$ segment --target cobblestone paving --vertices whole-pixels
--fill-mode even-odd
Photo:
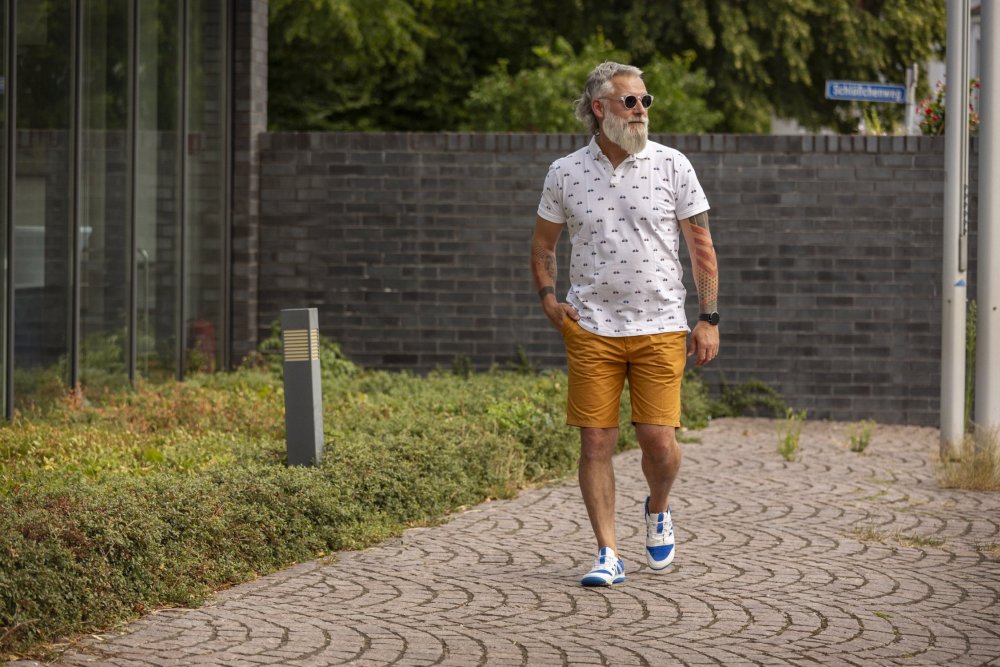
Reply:
[[[611,589],[583,589],[576,582],[594,558],[592,536],[575,481],[527,492],[514,500],[482,504],[437,527],[409,530],[401,538],[361,552],[340,553],[334,562],[311,562],[224,592],[199,610],[163,610],[130,625],[124,633],[87,641],[62,657],[62,665],[525,665],[885,664],[926,665],[1000,665],[1000,495],[941,489],[935,481],[936,430],[911,427],[877,427],[866,454],[849,452],[845,424],[806,423],[799,461],[787,464],[777,453],[776,421],[730,418],[696,434],[703,442],[684,445],[685,462],[672,497],[678,557],[666,574],[654,574],[644,565],[641,509],[645,494],[637,451],[617,456],[619,549],[626,562],[627,582]]]

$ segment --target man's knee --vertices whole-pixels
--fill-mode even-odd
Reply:
[[[581,459],[590,462],[609,462],[613,456],[617,442],[617,429],[585,428],[581,430]]]
[[[644,424],[639,423],[635,424],[637,439],[643,448],[660,449],[670,449],[677,445],[676,436],[676,429],[672,426],[667,426],[652,424]]]

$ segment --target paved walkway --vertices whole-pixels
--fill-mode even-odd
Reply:
[[[799,462],[787,463],[776,453],[776,422],[731,418],[697,434],[703,442],[684,445],[686,460],[672,499],[678,545],[678,558],[666,574],[653,574],[642,562],[641,508],[645,493],[637,451],[617,456],[619,539],[628,581],[612,589],[582,589],[576,582],[593,560],[592,537],[575,482],[531,491],[515,500],[482,504],[437,528],[408,530],[401,538],[361,552],[341,553],[333,563],[310,562],[222,593],[199,610],[163,610],[134,623],[122,634],[90,640],[63,656],[62,665],[570,665],[839,664],[1000,665],[1000,495],[940,489],[935,480],[936,430],[908,427],[877,427],[869,451],[860,456],[847,450],[845,424],[807,423]]]

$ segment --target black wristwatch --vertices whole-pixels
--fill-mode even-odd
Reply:
[[[711,313],[703,313],[699,315],[699,321],[704,321],[708,323],[713,326],[717,326],[720,320],[720,316],[718,312],[713,312]]]

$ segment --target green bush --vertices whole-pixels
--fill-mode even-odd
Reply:
[[[574,468],[578,454],[577,430],[564,426],[565,375],[494,372],[459,378],[447,372],[421,377],[359,370],[340,356],[323,380],[326,456],[317,468],[286,468],[282,384],[274,372],[273,350],[261,365],[229,374],[202,374],[186,382],[99,393],[85,398],[73,393],[49,406],[21,414],[15,422],[0,428],[0,657],[13,655],[60,636],[106,628],[159,605],[196,605],[214,590],[340,549],[360,548],[399,533],[408,526],[432,523],[448,512],[494,497],[508,497],[524,486],[563,477]],[[329,344],[326,354],[339,355]]]
[[[197,605],[214,590],[339,550],[363,548],[412,526],[431,524],[447,513],[495,497],[512,497],[520,488],[562,478],[575,469],[579,451],[578,431],[565,425],[566,377],[562,372],[534,373],[523,360],[511,370],[460,374],[440,370],[425,377],[359,369],[328,341],[322,343],[325,456],[317,468],[286,468],[280,338],[275,333],[237,373],[196,375],[187,381],[88,394],[73,393],[19,414],[15,421],[0,428],[0,660],[25,651],[39,653],[46,640],[113,627],[159,605]],[[690,377],[684,389],[684,424],[694,428],[707,423],[707,394],[698,377]],[[636,447],[628,399],[623,392],[619,449]]]
[[[761,414],[769,416],[782,417],[786,414],[787,406],[784,400],[776,390],[761,380],[751,379],[739,385],[734,386],[727,383],[724,376],[721,381],[721,396],[719,400],[712,402],[711,411],[713,417],[761,416]]]

